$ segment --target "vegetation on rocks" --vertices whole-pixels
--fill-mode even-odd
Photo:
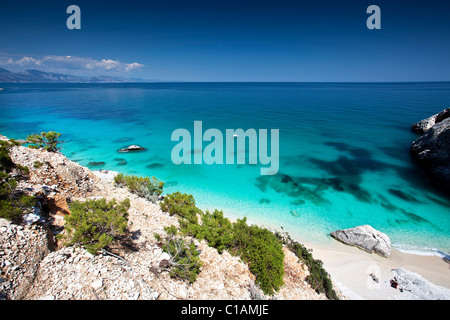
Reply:
[[[160,271],[168,271],[171,277],[186,280],[190,283],[195,282],[202,266],[202,262],[199,257],[199,253],[193,241],[189,241],[177,236],[176,233],[176,229],[170,228],[166,228],[167,236],[163,238],[160,234],[155,234],[155,238],[159,241],[162,249],[168,254],[170,258],[161,261],[159,267]]]
[[[254,225],[248,226],[245,218],[233,223],[223,216],[223,212],[216,210],[211,213],[208,210],[205,214],[195,206],[195,201],[192,195],[182,194],[177,192],[167,196],[161,204],[162,210],[179,217],[180,229],[181,233],[192,236],[200,240],[205,239],[211,247],[217,248],[219,252],[226,250],[233,254],[241,257],[241,259],[249,264],[250,271],[256,276],[256,281],[265,294],[273,294],[280,289],[283,284],[283,278],[284,272],[283,265],[284,255],[281,244],[274,234],[268,230]],[[201,216],[201,224],[198,220],[197,215]]]
[[[106,247],[116,240],[125,235],[127,230],[128,216],[128,210],[130,207],[130,202],[128,198],[118,204],[115,199],[108,202],[103,198],[98,200],[88,200],[84,202],[75,201],[70,206],[71,214],[65,217],[65,224],[66,234],[65,245],[84,245],[89,252],[93,254]]]
[[[34,168],[39,169],[43,164],[42,162],[38,161],[34,161],[33,166]]]
[[[183,194],[177,191],[177,192],[167,195],[160,204],[162,211],[167,212],[171,215],[177,215],[179,218],[179,222],[181,227],[186,235],[194,235],[189,230],[194,226],[198,225],[198,214],[203,213],[200,209],[195,206],[195,200],[193,196],[188,194]]]
[[[29,169],[23,166],[14,164],[9,154],[9,149],[16,144],[14,141],[5,141],[1,140],[0,143],[0,218],[5,218],[15,222],[19,222],[22,215],[28,211],[32,210],[36,203],[36,198],[34,197],[25,195],[21,191],[16,189],[18,182],[23,179],[26,179],[29,173]]]
[[[121,187],[127,187],[129,191],[154,203],[155,203],[157,199],[163,192],[164,182],[160,181],[154,177],[142,177],[131,175],[118,174],[114,179],[115,184]]]
[[[61,149],[57,146],[60,144],[59,138],[62,134],[52,131],[48,131],[50,132],[41,132],[40,134],[36,134],[30,135],[26,138],[27,142],[31,144],[30,146],[36,148],[42,148],[50,152],[55,152]]]

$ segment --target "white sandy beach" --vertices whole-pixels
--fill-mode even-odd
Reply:
[[[327,248],[313,244],[302,242],[307,247],[313,249],[313,256],[317,259],[322,260],[325,268],[341,291],[346,296],[351,299],[371,299],[378,300],[401,299],[411,299],[408,295],[390,286],[389,280],[394,278],[391,270],[400,267],[418,274],[432,283],[450,289],[450,261],[445,261],[442,257],[411,254],[402,252],[393,248],[391,255],[387,259],[375,254],[371,254],[357,248],[346,245],[336,241],[331,246]],[[375,283],[370,276],[371,272],[379,277],[379,284]]]

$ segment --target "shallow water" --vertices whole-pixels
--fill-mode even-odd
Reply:
[[[31,133],[53,130],[62,133],[62,152],[71,159],[94,170],[109,169],[131,174],[154,176],[166,182],[165,193],[177,191],[192,193],[201,209],[219,209],[236,218],[246,216],[252,221],[282,228],[295,236],[322,244],[332,241],[328,235],[331,231],[367,223],[388,234],[396,248],[418,251],[450,251],[450,198],[424,182],[409,155],[409,146],[418,136],[410,130],[411,124],[440,111],[450,104],[450,83],[376,83],[372,84],[308,83],[152,83],[147,84],[64,85],[60,84],[1,84],[4,89],[0,95],[0,133],[18,139]],[[185,128],[193,132],[193,123],[198,120],[203,122],[203,131],[209,128],[226,129],[280,129],[280,167],[277,176],[260,176],[260,165],[173,165],[170,152],[177,142],[171,142],[171,133],[178,128]],[[118,153],[119,149],[136,143],[148,149],[135,153]]]

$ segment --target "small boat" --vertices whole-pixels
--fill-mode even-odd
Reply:
[[[144,150],[146,149],[137,145],[131,145],[126,148],[122,149],[121,149],[117,152],[122,152],[122,153],[126,152],[135,151]]]
[[[0,91],[4,90],[2,89],[4,88],[0,88]]]

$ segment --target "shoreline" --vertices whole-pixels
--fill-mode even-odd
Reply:
[[[337,241],[330,247],[324,247],[316,244],[305,242],[301,242],[307,247],[313,249],[313,257],[323,261],[324,267],[343,294],[353,299],[373,299],[378,300],[401,299],[406,299],[399,290],[390,287],[389,280],[394,278],[391,269],[402,268],[417,273],[430,282],[437,285],[450,289],[450,262],[443,259],[437,256],[429,256],[405,253],[393,248],[390,256],[386,258],[366,252],[360,249],[346,245]],[[374,273],[379,279],[379,285],[375,285],[369,274]]]
[[[402,268],[420,275],[433,284],[450,289],[450,260],[437,255],[412,253],[402,251],[393,246],[389,258],[384,258],[376,254],[372,254],[355,247],[347,245],[333,239],[329,245],[320,244],[288,232],[291,237],[312,251],[313,257],[323,262],[324,269],[328,272],[334,283],[344,296],[352,300],[396,300],[411,299],[397,289],[391,287],[389,281],[395,277],[390,270]],[[250,224],[256,224],[274,231],[285,232],[278,226],[271,225],[266,221],[254,219],[246,220]],[[223,208],[224,215],[231,220],[239,218],[239,214]],[[371,272],[379,278],[379,284],[374,282],[370,276]]]

